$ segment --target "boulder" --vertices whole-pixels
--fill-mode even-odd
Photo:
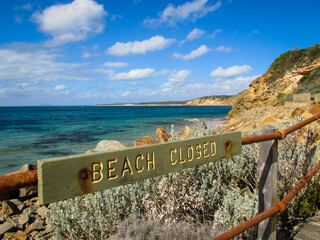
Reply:
[[[167,142],[169,138],[173,137],[171,135],[171,134],[168,133],[164,130],[166,129],[161,128],[157,128],[156,131],[156,135],[158,139],[159,142]]]
[[[266,117],[260,122],[259,127],[261,127],[267,124],[271,123],[275,123],[279,122],[279,119],[278,119],[271,115],[270,115]]]
[[[37,169],[37,165],[35,164],[24,164],[22,168],[16,171],[6,174],[7,175],[19,173],[25,172],[33,170],[36,170]]]
[[[145,136],[139,139],[134,142],[134,146],[141,146],[146,145],[159,143],[158,141],[153,138],[149,136]]]
[[[293,118],[300,116],[305,112],[302,108],[298,107],[294,109],[291,116]]]
[[[193,129],[192,127],[186,126],[185,126],[183,130],[178,134],[180,139],[184,139],[188,137],[190,137],[191,133]]]
[[[86,151],[86,154],[96,152],[100,152],[111,151],[125,149],[126,147],[126,146],[118,141],[112,140],[102,140],[96,145],[95,149]]]
[[[97,145],[94,150],[96,152],[110,151],[117,150],[125,149],[126,147],[126,146],[118,141],[112,140],[101,140]]]
[[[320,114],[320,104],[314,104],[316,105],[312,105],[309,109],[308,112],[312,114],[313,115],[315,115]]]

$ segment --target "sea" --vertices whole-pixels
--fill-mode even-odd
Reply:
[[[176,132],[180,131],[187,125],[193,127],[200,128],[203,122],[212,129],[218,124],[222,123],[225,116],[232,108],[228,106],[44,106],[38,107],[0,107],[0,175],[8,173],[20,169],[25,163],[35,163],[40,159],[46,159],[83,153],[90,149],[94,149],[97,143],[102,140],[116,140],[121,142],[130,147],[134,145],[134,141],[144,136],[150,136],[156,138],[156,128],[163,128],[169,133],[173,124]]]

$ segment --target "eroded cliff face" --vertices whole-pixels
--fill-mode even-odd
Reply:
[[[231,118],[246,110],[259,107],[267,107],[280,105],[279,101],[279,97],[287,97],[294,93],[309,91],[320,91],[317,89],[320,80],[318,73],[320,69],[320,45],[317,44],[307,49],[303,49],[295,52],[291,51],[283,54],[274,61],[265,74],[252,81],[248,89],[228,100],[234,104],[232,110],[228,113],[227,117]]]

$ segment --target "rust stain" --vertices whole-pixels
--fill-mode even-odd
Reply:
[[[91,177],[92,173],[91,172],[88,168],[81,168],[78,175],[78,182],[82,191],[82,194],[87,194],[93,192],[92,188]]]
[[[232,141],[228,140],[224,143],[225,154],[226,152],[226,157],[231,157],[232,155],[232,147],[233,145]]]

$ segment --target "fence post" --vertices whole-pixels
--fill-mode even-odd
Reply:
[[[259,177],[259,185],[258,183],[259,191],[259,213],[260,213],[272,207],[277,200],[277,167],[278,145],[278,140],[270,140],[272,141],[261,142],[260,145],[259,161],[258,165]],[[273,216],[259,223],[258,230],[258,239],[269,240],[276,240],[276,216]],[[273,126],[267,125],[262,128],[262,134],[267,134],[275,132],[278,129]]]

